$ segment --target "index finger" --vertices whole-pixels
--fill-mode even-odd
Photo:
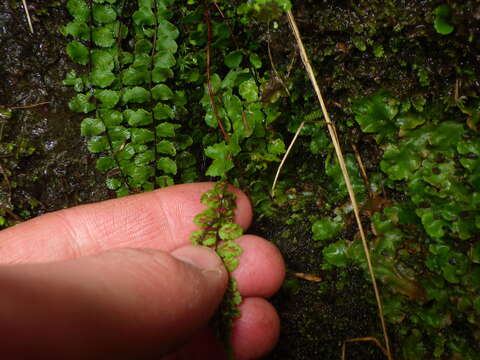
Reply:
[[[154,191],[88,205],[84,205],[43,215],[39,217],[0,232],[0,262],[5,264],[58,261],[96,254],[106,250],[123,247],[148,248],[170,251],[189,243],[190,234],[198,228],[193,222],[193,217],[206,208],[200,202],[201,195],[213,187],[213,183],[194,183],[174,186]],[[245,229],[249,227],[252,217],[252,208],[246,195],[238,189],[231,187],[237,196],[236,222]]]

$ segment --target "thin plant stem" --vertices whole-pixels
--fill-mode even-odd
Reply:
[[[350,179],[340,144],[335,126],[331,120],[329,115],[322,95],[312,67],[304,45],[297,25],[291,9],[287,11],[288,20],[300,51],[300,54],[306,70],[313,86],[321,107],[335,150],[348,192],[351,200],[356,221],[358,225],[361,238],[373,287],[378,309],[384,337],[386,351],[386,355],[389,360],[393,360],[390,347],[386,324],[383,311],[383,307],[373,267],[368,244],[361,220],[359,208],[353,188]]]
[[[346,360],[346,345],[347,343],[356,342],[372,342],[377,345],[378,348],[382,351],[385,356],[388,356],[387,350],[385,349],[377,338],[373,337],[363,337],[359,338],[354,338],[345,340],[342,346],[342,355],[341,360]]]
[[[29,27],[31,33],[33,34],[34,32],[32,23],[28,8],[26,0],[22,0],[23,5]]]
[[[215,100],[215,96],[211,82],[211,49],[212,35],[211,20],[208,0],[204,0],[205,10],[205,21],[207,26],[208,38],[206,50],[206,57],[207,65],[206,63],[207,80],[207,84],[209,96],[213,114],[216,119],[221,132],[222,132],[224,138],[227,142],[230,141],[230,137],[225,130],[221,119],[218,113],[216,104]]]
[[[19,106],[11,107],[10,106],[10,110],[23,109],[28,109],[43,105],[50,104],[50,102],[46,101],[48,102],[42,102],[30,105]]]
[[[353,149],[356,160],[359,166],[360,172],[363,179],[364,184],[367,190],[369,198],[372,199],[373,197],[372,189],[371,188],[366,170],[363,162],[359,152],[355,144],[352,143],[352,149]]]
[[[272,198],[274,196],[274,192],[278,178],[280,174],[280,172],[286,160],[287,159],[292,148],[304,126],[305,122],[304,120],[300,125],[295,134],[286,152],[283,157],[279,166],[277,170],[273,184],[271,190],[271,194]]]

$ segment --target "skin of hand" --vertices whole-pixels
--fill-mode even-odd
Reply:
[[[191,219],[205,208],[199,201],[201,194],[213,187],[211,182],[175,186],[150,192],[50,213],[0,232],[0,329],[2,358],[15,359],[223,359],[225,355],[222,347],[211,333],[208,323],[221,300],[227,284],[228,275],[219,258],[212,249],[189,245],[189,236],[196,228]],[[236,359],[256,359],[268,353],[277,341],[280,327],[277,313],[265,299],[278,290],[284,278],[285,268],[279,250],[263,238],[251,235],[245,235],[237,240],[244,250],[234,274],[244,300],[240,307],[242,315],[234,324],[231,340]],[[248,197],[237,189],[231,188],[237,195],[236,222],[245,229],[251,224],[252,210]]]

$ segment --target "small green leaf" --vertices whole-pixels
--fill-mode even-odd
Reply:
[[[426,231],[431,237],[436,238],[440,238],[444,236],[445,232],[442,228],[446,225],[445,221],[435,218],[433,211],[430,209],[418,209],[417,212],[418,215],[421,216],[422,223]]]
[[[156,50],[159,51],[164,50],[162,51],[167,51],[172,54],[176,53],[178,49],[178,45],[175,40],[174,40],[167,38],[159,38],[157,41],[156,46]]]
[[[131,128],[131,133],[132,143],[137,144],[143,144],[154,141],[154,135],[153,131],[147,129],[139,128],[133,128],[132,130]]]
[[[435,8],[433,12],[435,16],[434,25],[436,32],[442,35],[448,35],[454,31],[454,26],[450,24],[451,16],[451,10],[449,4],[443,4]]]
[[[147,66],[137,67],[131,66],[126,69],[122,71],[122,81],[124,85],[140,85],[148,83],[150,79],[150,74]]]
[[[152,123],[153,122],[152,115],[151,113],[143,109],[134,110],[128,109],[123,112],[124,116],[130,126],[135,127],[148,125]]]
[[[130,138],[130,130],[122,126],[116,126],[109,128],[109,136],[111,141],[114,142],[119,142],[123,143]]]
[[[347,265],[348,259],[346,255],[346,251],[347,247],[345,241],[341,240],[334,243],[328,246],[323,249],[323,254],[325,262],[332,265],[339,267],[343,267]]]
[[[96,91],[94,96],[101,101],[101,108],[109,109],[113,109],[120,99],[120,96],[118,91],[110,90],[98,90],[100,91]]]
[[[90,9],[88,6],[87,2],[84,0],[68,0],[67,4],[67,8],[70,14],[74,17],[76,21],[81,22],[87,23],[89,19]]]
[[[250,79],[240,84],[239,88],[239,92],[243,99],[244,99],[249,102],[254,102],[258,100],[258,94],[259,90],[258,87],[253,79]]]
[[[200,200],[202,204],[208,207],[215,209],[219,207],[221,203],[221,200],[219,194],[214,190],[210,190],[204,193],[203,193]]]
[[[152,81],[156,83],[164,82],[169,79],[173,77],[174,74],[172,70],[167,68],[155,67],[152,71]]]
[[[218,220],[218,216],[216,212],[212,209],[206,209],[194,217],[193,221],[195,225],[199,226],[200,227],[212,227]]]
[[[130,192],[128,188],[126,186],[122,186],[122,187],[116,190],[116,196],[119,198],[123,197],[128,196]]]
[[[113,190],[117,190],[122,184],[120,180],[116,178],[107,178],[106,181],[106,185],[108,189]]]
[[[138,41],[137,41],[135,45],[135,53],[138,54],[143,53],[149,55],[153,47],[153,45],[151,41],[146,39],[142,39]]]
[[[383,158],[380,164],[380,169],[384,172],[393,180],[398,180],[409,179],[413,174],[421,165],[421,160],[420,155],[415,149],[408,145],[398,146],[394,144],[389,144],[385,150]]]
[[[62,29],[61,27],[62,34],[65,36],[69,35],[81,40],[85,40],[85,41],[89,40],[90,36],[90,29],[86,23],[82,22],[79,22],[74,21],[67,23]]]
[[[82,78],[78,77],[77,76],[75,71],[69,71],[71,72],[67,73],[66,77],[63,81],[63,85],[69,86],[73,86],[75,91],[79,92],[83,91],[84,87],[84,84]]]
[[[123,164],[123,161],[132,159],[136,152],[134,145],[130,143],[129,143],[125,145],[121,151],[117,152],[116,157],[120,164]]]
[[[108,70],[93,70],[91,73],[90,78],[93,85],[101,88],[105,88],[111,85],[115,79],[115,75],[110,71]]]
[[[101,24],[105,24],[110,23],[116,20],[117,14],[114,7],[110,5],[100,5],[95,4],[93,7],[92,12],[93,18],[95,22]]]
[[[163,140],[157,143],[157,151],[159,154],[163,154],[172,156],[176,155],[176,149],[172,142],[171,142],[167,140]]]
[[[116,110],[106,109],[100,109],[99,112],[100,118],[103,119],[105,126],[110,127],[119,125],[123,122],[123,118],[122,113]]]
[[[173,40],[177,39],[179,35],[179,31],[175,25],[164,19],[160,19],[158,22],[157,26],[158,30],[158,38],[168,38]]]
[[[354,103],[352,108],[355,114],[355,118],[364,132],[369,133],[379,133],[381,138],[390,137],[397,131],[394,120],[393,120],[399,111],[398,102],[392,98],[384,91],[378,91],[378,92],[368,97],[361,99]]]
[[[100,171],[105,172],[109,170],[114,168],[116,165],[115,160],[110,156],[105,156],[97,159],[96,164],[96,169]]]
[[[89,139],[89,140],[87,144],[87,147],[90,152],[95,153],[105,152],[109,147],[109,143],[107,137],[105,136],[94,136]]]
[[[93,41],[97,46],[104,47],[111,47],[115,42],[115,35],[111,28],[109,27],[103,26],[105,27],[97,27],[93,29],[92,33],[92,37]]]
[[[234,241],[224,241],[219,245],[218,245],[216,250],[218,254],[222,259],[228,271],[231,272],[235,270],[238,266],[239,262],[238,258],[243,252],[242,248]]]
[[[69,57],[75,62],[79,64],[84,65],[88,64],[89,60],[89,50],[86,46],[79,42],[76,41],[72,41],[67,44],[66,51]]]
[[[216,231],[204,231],[201,243],[201,245],[209,247],[215,245],[217,241],[217,235]]]
[[[176,162],[171,159],[166,157],[162,157],[158,159],[157,164],[157,169],[161,170],[165,173],[174,175],[177,174],[177,167]]]
[[[243,233],[243,229],[238,225],[234,223],[228,223],[224,225],[219,229],[218,233],[221,239],[224,240],[233,240],[239,238]]]
[[[142,103],[150,101],[150,92],[145,89],[141,87],[136,86],[136,87],[126,89],[123,94],[122,99],[123,103]]]
[[[280,155],[285,153],[286,151],[284,142],[280,139],[275,139],[271,140],[267,147],[269,153],[275,155]]]
[[[81,128],[81,135],[86,136],[94,136],[102,134],[106,129],[104,124],[100,119],[92,118],[86,118],[82,120],[80,128]]]
[[[341,219],[333,219],[326,217],[316,221],[312,226],[313,238],[315,240],[329,240],[335,237],[339,233],[343,226],[343,223]]]
[[[256,53],[252,53],[251,55],[250,53],[249,60],[251,64],[252,64],[254,68],[259,69],[262,67],[262,62],[260,58]]]
[[[174,180],[169,176],[164,175],[156,178],[156,182],[157,184],[160,188],[174,185]]]
[[[175,57],[173,56],[171,52],[164,50],[160,50],[156,55],[155,53],[153,61],[154,67],[165,68],[169,68],[173,67],[176,63]]]
[[[241,51],[240,50],[236,50],[226,55],[224,59],[225,65],[226,65],[230,68],[235,68],[239,66],[243,59],[243,55]]]
[[[154,174],[154,169],[151,167],[147,165],[143,166],[138,166],[134,163],[132,163],[127,167],[125,168],[127,175],[131,177],[131,184],[135,187],[139,187],[148,181]]]
[[[171,123],[165,122],[160,124],[156,127],[156,133],[158,137],[174,137],[175,135],[175,129],[179,126]]]
[[[163,100],[163,101],[172,99],[175,96],[173,92],[168,86],[163,84],[158,84],[160,85],[157,85],[151,89],[153,99],[156,100]]]
[[[85,113],[85,114],[94,110],[95,110],[95,106],[94,104],[90,102],[91,95],[89,94],[78,94],[72,98],[68,104],[70,109],[71,110],[75,112]]]
[[[153,26],[155,23],[155,16],[153,12],[150,7],[141,7],[136,11],[135,11],[132,17],[135,24],[139,26]]]
[[[152,150],[148,150],[144,152],[137,155],[134,160],[135,165],[140,166],[148,165],[148,164],[152,163],[155,159],[155,152]]]
[[[114,58],[110,52],[108,50],[104,49],[96,49],[91,52],[91,54],[92,64],[95,69],[101,70],[105,70],[110,71],[114,69],[115,65]]]
[[[174,119],[175,115],[173,109],[167,105],[161,103],[157,103],[153,110],[154,114],[154,118],[157,120],[162,120],[170,118],[170,119]]]
[[[228,146],[224,143],[226,142],[223,142],[210,146],[205,149],[205,155],[210,158],[214,159],[213,163],[210,166],[207,170],[206,175],[211,176],[224,176],[228,171],[234,167],[234,165],[231,159],[231,155]]]

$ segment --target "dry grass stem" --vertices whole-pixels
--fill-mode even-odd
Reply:
[[[363,337],[361,338],[354,338],[345,340],[342,346],[342,360],[346,360],[346,344],[350,342],[372,342],[377,345],[382,352],[388,357],[388,353],[386,349],[385,349],[377,338],[371,337]]]
[[[31,33],[33,34],[34,32],[32,23],[28,8],[26,1],[27,0],[22,0],[23,5],[27,19],[27,20],[29,27]]]
[[[286,152],[283,157],[281,162],[277,170],[271,191],[271,196],[274,197],[274,192],[278,178],[280,174],[280,172],[286,160],[287,159],[292,148],[304,126],[305,122],[304,120],[300,125],[295,134]]]
[[[370,185],[367,173],[363,162],[359,152],[355,144],[351,144],[352,148],[353,149],[356,160],[359,166],[360,172],[363,179],[364,184],[367,190],[369,197],[369,198],[373,198],[373,194]]]
[[[297,25],[290,9],[287,14],[290,25],[300,51],[300,55],[320,103],[321,107],[335,150],[344,179],[352,204],[356,221],[358,225],[367,262],[368,267],[370,274],[376,300],[383,332],[386,350],[386,355],[389,360],[393,359],[390,348],[389,340],[387,332],[386,324],[383,313],[383,307],[370,255],[370,252],[361,220],[359,207],[352,186],[342,151],[340,145],[335,126],[330,119],[325,103],[319,87],[312,67],[307,54]]]
[[[49,102],[42,102],[34,104],[30,105],[26,105],[22,106],[11,107],[10,110],[23,109],[28,109],[44,105],[51,103]]]

